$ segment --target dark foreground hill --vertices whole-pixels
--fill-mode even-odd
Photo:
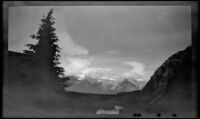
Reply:
[[[142,91],[138,91],[113,95],[81,94],[83,93],[66,92],[60,88],[59,79],[55,79],[48,76],[42,75],[43,74],[38,75],[37,70],[33,64],[32,56],[28,56],[18,53],[8,51],[8,68],[7,72],[8,76],[4,79],[3,90],[3,116],[6,117],[114,117],[111,115],[95,115],[96,110],[100,108],[107,109],[111,109],[115,105],[119,105],[124,107],[124,108],[117,117],[132,117],[134,113],[141,113],[143,117],[156,117],[156,113],[161,113],[167,117],[171,117],[171,113],[176,113],[178,117],[196,117],[196,103],[192,94],[196,92],[192,89],[194,80],[193,82],[191,75],[191,47],[188,48],[175,54],[165,61],[156,71]]]
[[[184,50],[177,53],[168,58],[155,72],[148,83],[147,84],[143,89],[142,92],[145,95],[146,99],[146,100],[150,101],[150,103],[156,102],[158,100],[163,97],[170,96],[171,99],[174,98],[184,99],[191,100],[193,95],[191,95],[196,93],[196,90],[191,87],[195,87],[195,81],[193,77],[192,79],[192,50],[191,46],[189,47],[188,47]]]
[[[197,91],[197,82],[193,76],[192,73],[192,66],[194,62],[192,62],[192,47],[190,46],[185,49],[176,53],[167,59],[155,72],[151,77],[149,81],[143,89],[139,92],[138,99],[134,98],[135,102],[138,101],[138,103],[146,104],[145,108],[150,112],[152,111],[150,107],[154,107],[155,105],[159,112],[159,110],[163,113],[171,111],[172,112],[181,113],[179,114],[187,113],[193,115],[195,115],[197,107],[197,95],[196,97]]]

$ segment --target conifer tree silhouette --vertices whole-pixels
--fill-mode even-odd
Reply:
[[[37,44],[28,44],[24,45],[26,46],[30,49],[24,51],[25,54],[32,55],[36,64],[34,65],[38,65],[41,68],[43,68],[43,71],[46,72],[50,71],[51,73],[53,72],[56,76],[63,75],[64,70],[63,68],[58,66],[60,64],[59,60],[60,56],[58,53],[59,53],[61,49],[57,44],[57,43],[59,40],[55,33],[55,29],[56,30],[53,26],[55,22],[55,18],[52,16],[53,12],[53,8],[52,10],[51,8],[46,17],[44,15],[43,18],[41,20],[42,24],[41,22],[38,32],[35,34],[31,35],[31,38],[36,40],[38,41]]]

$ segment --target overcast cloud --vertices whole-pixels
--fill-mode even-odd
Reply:
[[[57,36],[60,40],[59,45],[62,49],[61,65],[67,70],[69,64],[68,60],[76,58],[76,61],[83,59],[87,61],[92,58],[91,67],[98,67],[111,68],[114,74],[135,71],[144,72],[144,77],[148,80],[157,67],[170,56],[178,51],[183,49],[189,45],[191,45],[191,8],[188,6],[51,6],[40,6],[36,7],[32,6],[27,7],[21,6],[23,7],[9,7],[9,32],[8,49],[21,52],[26,48],[23,44],[32,43],[36,43],[29,36],[32,34],[37,32],[40,21],[43,15],[46,15],[50,8],[54,9],[54,16],[56,19],[55,24]],[[120,64],[118,62],[134,62],[131,69],[130,65]],[[132,68],[138,66],[137,70]]]

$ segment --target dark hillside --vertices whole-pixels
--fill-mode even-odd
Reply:
[[[21,86],[45,86],[45,85],[49,87],[53,86],[54,87],[60,86],[59,81],[59,80],[54,77],[51,77],[50,73],[49,76],[42,71],[41,70],[42,68],[38,64],[33,58],[33,56],[11,51],[8,51],[8,74],[7,79],[4,79],[4,84],[9,86],[13,85],[17,86],[16,84],[20,85]]]
[[[143,89],[143,90],[139,92],[139,96],[137,98],[133,97],[132,100],[137,101],[140,108],[142,108],[148,113],[153,113],[160,112],[165,113],[174,112],[178,114],[179,115],[184,115],[189,117],[193,117],[197,116],[197,102],[196,98],[197,89],[195,89],[196,85],[196,82],[195,77],[192,77],[192,47],[190,46],[185,49],[176,53],[167,59],[155,72],[151,77],[149,82],[147,84]]]
[[[147,94],[147,96],[148,100],[155,101],[162,97],[162,95],[173,94],[171,93],[175,94],[171,97],[178,98],[184,98],[191,99],[192,97],[192,93],[193,91],[191,87],[192,87],[192,50],[191,46],[189,47],[188,47],[184,50],[177,53],[168,58],[155,72],[148,83],[147,84],[144,88],[143,91],[143,93]],[[152,96],[148,96],[148,94],[150,95]]]

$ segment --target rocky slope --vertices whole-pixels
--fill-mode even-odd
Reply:
[[[192,80],[192,47],[190,46],[188,47],[182,51],[180,51],[177,53],[168,58],[155,72],[148,83],[147,84],[143,89],[142,91],[142,95],[143,95],[142,99],[148,102],[153,103],[160,99],[163,99],[163,97],[173,98],[190,99],[192,98],[192,92],[194,91],[196,91],[191,88],[193,84],[194,80]]]

